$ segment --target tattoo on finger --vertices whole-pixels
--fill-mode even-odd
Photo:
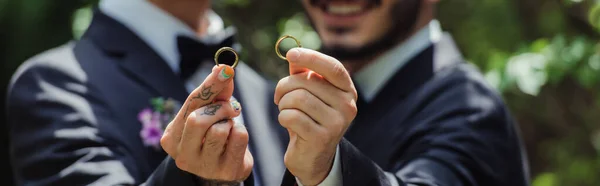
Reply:
[[[217,93],[211,91],[212,88],[214,84],[210,84],[212,85],[206,86],[202,85],[201,90],[196,96],[190,98],[190,99],[187,104],[184,116],[184,119],[187,119],[188,115],[189,108],[191,103],[196,100],[203,100],[205,101],[210,99],[213,95],[217,95]]]
[[[207,87],[203,85],[200,92],[194,97],[191,99],[197,99],[206,100],[204,101],[211,99],[209,98],[216,93],[212,92],[211,93],[211,89],[213,85],[207,86]]]
[[[222,104],[214,104],[206,106],[202,114],[200,115],[207,115],[214,116],[218,110],[222,107]]]

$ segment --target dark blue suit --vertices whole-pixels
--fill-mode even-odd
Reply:
[[[463,60],[450,36],[445,34],[442,40],[428,48],[412,59],[393,76],[370,104],[359,100],[358,105],[358,114],[340,144],[344,185],[408,185],[451,186],[529,186],[528,164],[516,124],[499,95],[488,85],[476,68]],[[283,182],[293,184],[293,176],[287,171]]]
[[[137,117],[138,112],[150,105],[150,99],[158,97],[171,98],[183,103],[188,95],[181,80],[153,50],[123,25],[97,11],[89,28],[81,39],[48,51],[34,57],[21,66],[12,79],[8,99],[8,109],[12,164],[17,185],[199,185],[199,178],[178,169],[164,151],[145,146],[139,134],[142,126]],[[269,144],[256,145],[251,137],[251,150],[256,161],[267,154],[259,152],[274,152],[283,153],[286,138],[284,129],[270,119],[276,118],[276,110],[269,110],[273,97],[272,91],[273,87],[247,66],[241,63],[236,70],[236,90],[234,95],[244,106],[244,120],[250,133],[269,132],[276,134]],[[283,173],[283,160],[268,162],[256,162],[252,177],[245,183],[252,186],[255,175],[261,175],[259,185],[274,179],[280,184]],[[261,170],[273,169],[281,166],[280,174],[270,175]]]

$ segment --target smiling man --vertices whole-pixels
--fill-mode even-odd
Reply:
[[[393,185],[524,186],[529,185],[527,161],[517,126],[500,95],[487,84],[479,71],[473,66],[465,62],[449,34],[442,32],[439,23],[435,18],[435,11],[438,0],[303,0],[302,3],[313,26],[320,36],[323,44],[321,52],[298,48],[290,50],[287,54],[290,65],[290,76],[281,80],[276,88],[275,101],[281,111],[279,115],[280,124],[290,131],[291,140],[285,155],[285,163],[288,171],[283,181],[291,183],[295,181],[308,185],[328,184],[351,185]]]

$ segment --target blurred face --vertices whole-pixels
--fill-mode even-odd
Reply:
[[[375,56],[399,43],[411,32],[415,22],[419,6],[419,0],[302,0],[303,5],[314,28],[319,34],[323,44],[323,52],[341,60],[356,61],[367,59]]]

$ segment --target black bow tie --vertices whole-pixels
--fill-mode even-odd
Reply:
[[[183,36],[177,36],[177,42],[178,48],[180,55],[180,76],[184,81],[193,75],[198,68],[201,63],[207,61],[214,63],[214,56],[217,51],[218,50],[223,47],[231,47],[234,43],[233,37],[228,37],[223,40],[219,43],[209,45],[197,41],[191,38]],[[229,58],[229,55],[225,54],[229,52],[224,52],[219,58],[219,62],[223,62],[234,61],[229,59],[225,59],[225,57]]]

